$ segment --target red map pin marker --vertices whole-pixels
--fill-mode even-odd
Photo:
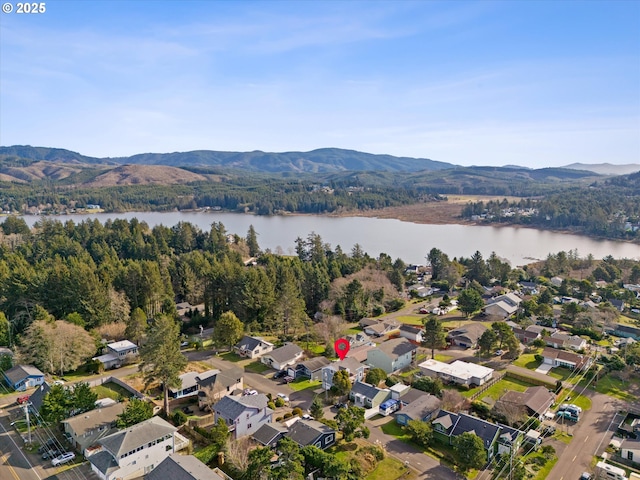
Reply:
[[[341,339],[336,340],[334,344],[334,349],[340,360],[344,360],[350,348],[350,344],[349,341],[343,338],[339,338]]]

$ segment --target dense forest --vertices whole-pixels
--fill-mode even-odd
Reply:
[[[515,201],[500,200],[469,203],[463,210],[462,214],[464,218],[479,220],[488,223],[527,225],[545,229],[566,229],[585,234],[599,237],[640,241],[640,172],[634,174],[607,180],[601,183],[596,183],[587,188],[572,188],[560,193],[553,194],[538,198],[528,198]]]
[[[228,233],[222,223],[212,223],[210,231],[203,231],[189,223],[180,223],[172,227],[158,226],[152,228],[136,219],[107,221],[87,220],[80,223],[41,219],[31,231],[22,218],[8,217],[0,226],[0,345],[19,345],[30,361],[47,371],[77,367],[77,362],[59,368],[54,360],[31,357],[50,350],[52,338],[69,340],[82,338],[83,348],[73,346],[73,351],[91,357],[98,350],[100,339],[126,337],[136,342],[146,330],[148,320],[161,313],[177,318],[176,303],[183,302],[204,306],[201,312],[191,312],[186,321],[180,322],[183,331],[216,325],[223,314],[230,311],[241,321],[244,331],[267,333],[285,340],[312,334],[329,345],[347,322],[396,310],[405,305],[405,288],[418,280],[414,269],[409,273],[403,261],[383,254],[373,259],[356,244],[346,253],[339,245],[333,248],[314,233],[296,239],[296,256],[280,256],[260,249],[253,226],[244,236]],[[610,283],[610,290],[602,291],[603,299],[619,298],[622,282],[640,282],[640,263],[627,260],[583,261],[570,253],[552,256],[541,266],[514,270],[493,253],[486,261],[478,251],[470,258],[450,259],[444,252],[434,249],[428,254],[433,274],[431,282],[445,293],[466,284],[482,293],[482,285],[499,285],[514,288],[520,279],[565,274],[573,269],[586,269],[580,274],[585,280],[577,285],[589,294],[594,281],[604,279]],[[63,361],[70,361],[67,344]]]

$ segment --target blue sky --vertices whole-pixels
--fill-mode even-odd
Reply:
[[[204,149],[240,151],[302,151],[330,147],[432,159],[462,165],[523,165],[533,167],[558,166],[574,163],[640,163],[640,1],[417,1],[98,1],[52,0],[43,14],[0,14],[0,145],[26,144],[64,148],[99,157]]]

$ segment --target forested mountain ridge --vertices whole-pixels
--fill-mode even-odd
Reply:
[[[406,171],[439,170],[451,168],[452,164],[425,159],[373,154],[337,148],[326,148],[305,152],[287,152],[277,153],[257,151],[247,152],[232,152],[201,150],[186,152],[160,153],[145,153],[126,157],[101,159],[82,155],[68,150],[42,147],[20,146],[0,147],[0,159],[18,159],[41,160],[69,163],[106,164],[116,164],[161,165],[182,167],[217,166],[255,172],[306,172],[310,173],[321,172],[358,171]]]

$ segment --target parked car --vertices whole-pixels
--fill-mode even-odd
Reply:
[[[289,398],[286,394],[282,393],[278,393],[277,396],[286,402],[289,402]]]
[[[557,412],[557,416],[560,418],[563,418],[576,422],[579,420],[579,416],[575,415],[571,412],[566,410],[561,411]]]
[[[560,411],[567,410],[571,411],[572,410],[578,412],[578,414],[582,413],[582,408],[574,404],[563,404],[557,409]]]
[[[277,372],[276,372],[273,377],[274,379],[278,379],[282,378],[287,375],[287,374],[286,370],[281,370]]]
[[[187,414],[193,414],[193,409],[188,406],[186,406],[182,408],[182,411]]]
[[[344,403],[340,403],[342,402],[334,404],[332,408],[338,410],[346,408],[348,406]]]
[[[29,399],[30,398],[29,395],[22,395],[17,398],[17,403],[20,404],[26,403]]]
[[[541,432],[542,436],[551,436],[555,434],[556,433],[556,429],[555,427],[551,425],[546,425]]]
[[[583,472],[580,477],[579,480],[592,480],[593,476],[589,473],[587,472]]]
[[[502,356],[504,353],[505,352],[501,349],[497,350],[494,354],[496,356]]]
[[[49,459],[53,459],[59,456],[62,452],[60,451],[56,448],[50,448],[52,449],[45,450],[42,454],[42,459],[45,460]]]
[[[423,307],[424,308],[420,308],[419,311],[420,314],[428,314],[429,312],[429,310],[428,309]]]
[[[258,393],[257,391],[253,389],[248,389],[248,388],[243,391],[243,395],[246,396],[253,395],[257,395]]]
[[[293,377],[286,375],[283,379],[283,383],[289,383],[293,381],[294,379]]]
[[[56,440],[52,438],[50,438],[43,444],[38,448],[38,453],[40,453],[41,454],[55,446],[56,442]]]
[[[66,452],[56,457],[52,460],[52,466],[57,466],[68,462],[74,459],[75,457],[75,453],[71,452]]]

